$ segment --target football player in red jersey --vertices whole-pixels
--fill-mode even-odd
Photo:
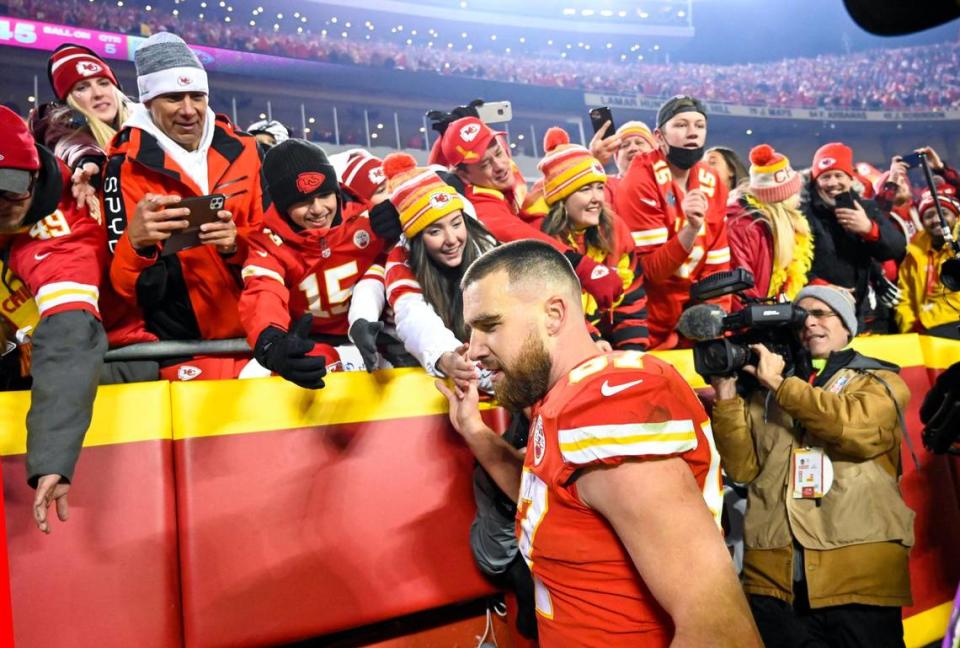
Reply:
[[[638,254],[642,261],[648,300],[648,322],[651,348],[673,348],[682,342],[674,328],[688,299],[691,284],[712,273],[730,269],[730,256],[726,227],[727,188],[702,160],[707,130],[706,108],[695,98],[680,95],[667,100],[658,111],[655,135],[659,149],[634,157],[616,192],[616,213],[630,226]],[[731,304],[728,296],[719,302],[729,310]]]
[[[303,387],[321,388],[327,367],[340,359],[338,353],[330,344],[348,344],[348,313],[353,287],[375,261],[383,262],[385,242],[374,234],[366,211],[344,217],[337,175],[322,149],[304,140],[290,139],[270,149],[262,165],[274,205],[265,214],[265,228],[250,235],[250,251],[242,270],[244,286],[240,301],[240,316],[257,361],[266,368]],[[320,337],[329,344],[314,342],[307,338],[308,332]]]
[[[464,317],[472,329],[468,356],[494,372],[493,384],[499,401],[512,410],[532,407],[530,439],[525,455],[517,452],[481,421],[476,380],[436,384],[450,403],[450,419],[485,469],[508,495],[518,498],[517,529],[519,545],[533,573],[540,640],[543,646],[760,646],[759,638],[718,527],[721,502],[719,462],[707,416],[695,394],[671,365],[635,350],[598,354],[584,323],[580,288],[572,268],[558,251],[538,241],[519,241],[489,251],[469,268],[463,280]]]

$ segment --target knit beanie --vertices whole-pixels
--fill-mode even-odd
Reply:
[[[459,193],[440,179],[436,172],[428,168],[417,167],[415,158],[406,153],[393,153],[384,158],[383,169],[391,196],[390,199],[399,214],[404,236],[408,239],[413,238],[431,224],[450,214],[464,209],[464,203]]]
[[[960,217],[960,202],[958,202],[955,189],[948,185],[941,185],[937,190],[937,195],[941,208],[952,211],[956,216]],[[928,210],[935,207],[933,196],[929,190],[923,193],[918,207],[918,211],[921,216]]]
[[[770,146],[766,144],[761,144],[750,150],[750,179],[749,190],[758,199],[764,203],[779,203],[797,194],[801,190],[802,182],[801,176],[793,170],[787,157],[777,152]]]
[[[285,216],[292,205],[308,200],[314,196],[335,193],[340,201],[339,186],[334,168],[330,163],[325,153],[319,146],[301,139],[289,139],[269,149],[262,163],[263,173],[267,183],[271,199],[280,213]]]
[[[616,134],[620,136],[622,141],[632,137],[640,137],[647,141],[655,149],[657,145],[652,133],[647,125],[641,121],[634,120],[626,122],[617,129]]]
[[[48,77],[56,98],[60,101],[65,101],[67,96],[75,84],[82,80],[96,78],[105,78],[111,81],[115,87],[120,88],[120,84],[110,67],[93,51],[83,46],[70,44],[63,44],[53,52],[48,60]]]
[[[550,206],[564,199],[582,187],[595,182],[606,182],[607,176],[598,160],[591,155],[589,150],[582,146],[570,144],[569,136],[565,130],[552,126],[547,132],[544,139],[545,156],[537,166],[543,175],[543,193],[546,204]]]
[[[852,149],[840,142],[831,142],[820,147],[815,153],[811,171],[812,177],[815,181],[822,174],[831,170],[838,170],[842,171],[852,178],[854,177],[853,162],[853,154]]]
[[[794,303],[797,303],[803,299],[808,297],[816,299],[826,304],[837,314],[848,331],[851,339],[857,335],[858,325],[853,296],[848,291],[833,285],[826,284],[824,285],[807,285],[795,296]]]
[[[658,110],[657,117],[657,128],[663,128],[664,124],[678,114],[685,112],[697,112],[702,114],[706,119],[707,113],[704,104],[699,100],[693,97],[686,95],[677,95],[664,102]]]
[[[160,32],[146,39],[134,53],[140,102],[146,102],[161,94],[196,92],[209,94],[207,75],[197,56],[179,36],[166,32]]]
[[[342,189],[353,198],[362,202],[369,202],[375,193],[386,180],[382,167],[382,160],[363,149],[357,148],[329,156],[330,160],[337,172]]]
[[[0,131],[4,134],[0,141],[0,190],[16,194],[24,194],[30,189],[32,174],[40,169],[41,163],[35,140],[21,117],[5,106],[0,106]]]
[[[275,146],[289,139],[289,131],[282,123],[276,120],[265,119],[251,123],[247,129],[248,134],[256,135],[261,133],[268,134],[273,137]]]

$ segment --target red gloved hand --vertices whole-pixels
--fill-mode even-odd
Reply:
[[[619,275],[612,269],[605,265],[599,263],[587,256],[568,251],[565,255],[573,266],[583,289],[594,297],[600,309],[609,309],[623,293],[623,282]]]

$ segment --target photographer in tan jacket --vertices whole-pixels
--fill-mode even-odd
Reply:
[[[741,397],[737,393],[737,377],[712,377],[717,396],[712,419],[715,440],[729,478],[748,484],[743,585],[766,646],[904,646],[900,606],[911,604],[907,553],[913,542],[913,514],[904,503],[898,488],[902,416],[910,395],[895,365],[866,357],[846,347],[858,330],[852,295],[840,287],[810,285],[798,294],[796,303],[808,313],[799,335],[808,358],[800,358],[797,375],[784,377],[785,360],[762,345],[753,345],[760,362],[743,370],[755,376],[760,387]]]

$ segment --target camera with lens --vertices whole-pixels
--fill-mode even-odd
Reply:
[[[730,375],[739,372],[746,365],[756,365],[759,359],[749,345],[763,344],[773,352],[783,356],[786,362],[786,371],[791,372],[802,346],[796,333],[806,319],[806,311],[790,302],[776,303],[772,301],[747,297],[743,292],[754,286],[754,278],[747,269],[739,268],[732,271],[715,273],[693,285],[690,290],[691,301],[698,302],[736,293],[745,307],[729,314],[715,304],[698,303],[683,312],[677,326],[678,333],[696,342],[693,351],[695,370],[703,377]]]

